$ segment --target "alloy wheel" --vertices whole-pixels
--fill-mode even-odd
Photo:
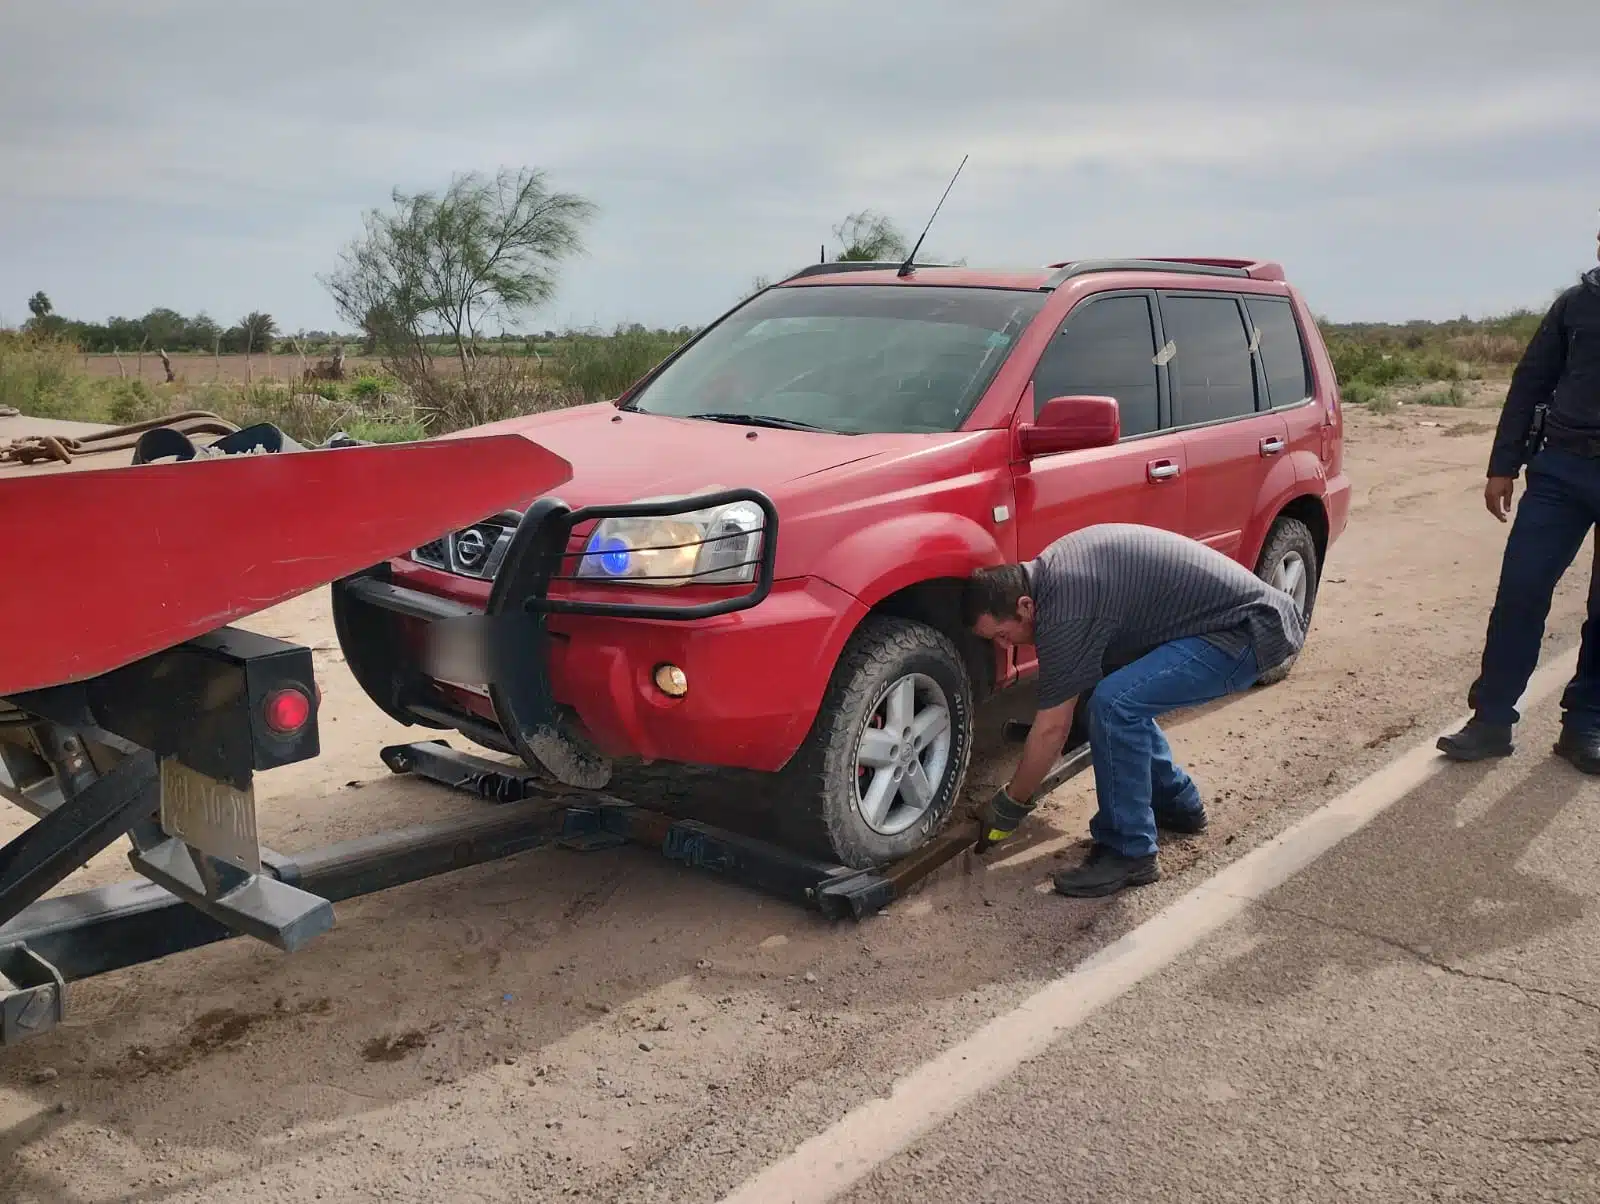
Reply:
[[[942,687],[926,674],[908,674],[889,685],[872,708],[858,744],[856,782],[858,810],[866,825],[879,834],[889,836],[903,832],[919,821],[933,805],[944,782],[953,743],[950,705]]]

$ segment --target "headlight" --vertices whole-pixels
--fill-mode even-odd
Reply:
[[[578,562],[578,578],[624,581],[630,584],[671,587],[693,584],[725,585],[751,583],[755,578],[763,543],[764,515],[760,508],[751,502],[737,502],[708,509],[654,518],[606,518],[596,525]],[[719,492],[723,487],[711,487],[701,492]]]

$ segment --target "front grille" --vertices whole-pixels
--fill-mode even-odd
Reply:
[[[475,579],[492,580],[503,561],[515,529],[498,520],[487,520],[424,545],[413,551],[412,558],[419,563],[458,575]]]
[[[413,552],[413,559],[422,564],[449,571],[449,564],[448,553],[445,539],[437,539],[418,548]]]

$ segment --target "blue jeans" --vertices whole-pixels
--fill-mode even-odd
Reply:
[[[1177,709],[1199,705],[1249,688],[1259,675],[1254,651],[1248,648],[1239,655],[1228,654],[1203,638],[1189,637],[1164,644],[1101,680],[1088,700],[1089,731],[1099,807],[1089,826],[1094,841],[1125,857],[1145,857],[1157,852],[1155,809],[1174,815],[1192,814],[1203,806],[1198,790],[1185,771],[1173,762],[1171,749],[1154,717]]]
[[[1520,719],[1516,705],[1537,665],[1554,589],[1573,561],[1591,527],[1600,519],[1600,461],[1556,449],[1545,449],[1528,466],[1526,491],[1519,503],[1506,545],[1495,603],[1489,620],[1479,677],[1469,692],[1469,704],[1483,723],[1512,726]],[[1600,649],[1595,625],[1600,621],[1600,596],[1591,577],[1587,622],[1583,625],[1578,667],[1563,696],[1564,726],[1577,733],[1600,731]]]

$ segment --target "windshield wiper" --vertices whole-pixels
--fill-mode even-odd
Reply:
[[[731,424],[791,430],[820,432],[838,434],[844,433],[819,425],[780,417],[729,412],[708,412],[690,414],[685,417]]]

